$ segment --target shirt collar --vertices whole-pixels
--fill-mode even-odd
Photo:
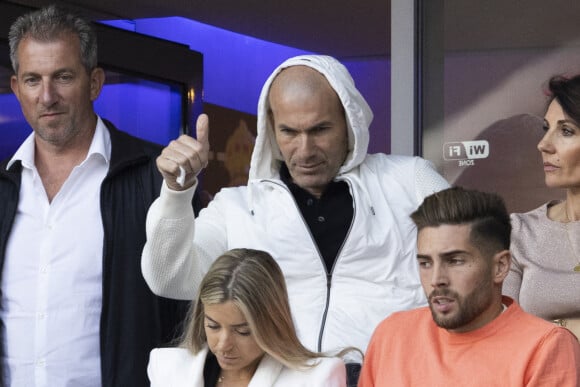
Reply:
[[[93,155],[99,156],[108,164],[110,163],[111,147],[110,134],[100,117],[97,115],[97,123],[95,132],[86,158],[83,163]],[[7,171],[16,161],[20,161],[23,167],[30,169],[34,169],[35,144],[34,137],[35,135],[33,131],[25,140],[17,150],[6,166]]]
[[[287,165],[283,162],[281,165],[279,173],[280,174],[280,178],[293,194],[295,198],[299,198],[305,200],[316,197],[301,187],[294,183],[288,169]],[[334,195],[343,194],[348,191],[348,185],[343,181],[338,181],[334,180],[330,181],[322,194],[320,200],[324,199],[330,195]]]

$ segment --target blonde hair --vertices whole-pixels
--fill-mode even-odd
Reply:
[[[310,351],[302,345],[297,336],[290,310],[286,286],[282,272],[275,260],[267,252],[251,249],[233,249],[220,256],[212,265],[202,281],[197,299],[193,301],[186,321],[185,331],[179,345],[188,349],[193,353],[197,353],[208,344],[204,324],[205,314],[204,305],[213,305],[231,301],[238,307],[245,317],[255,340],[262,350],[286,366],[293,369],[312,367],[316,364],[309,361],[326,355]]]

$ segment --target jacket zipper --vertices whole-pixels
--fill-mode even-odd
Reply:
[[[322,353],[322,343],[325,326],[328,313],[330,298],[330,294],[332,278],[333,273],[343,248],[349,236],[353,226],[356,213],[356,203],[352,191],[350,182],[346,178],[342,181],[344,181],[348,184],[351,195],[353,200],[353,214],[349,228],[341,245],[338,251],[332,267],[330,275],[327,271],[327,293],[326,302],[320,329],[319,330],[318,346],[317,351]],[[322,261],[322,257],[319,251],[319,256]]]
[[[352,191],[350,182],[346,179],[343,180],[349,185],[349,190],[353,200],[353,214],[349,228],[341,246],[340,247],[337,253],[336,258],[330,271],[327,270],[317,244],[306,221],[305,220],[295,199],[288,187],[275,181],[265,179],[261,181],[266,181],[281,187],[289,193],[296,208],[301,218],[303,223],[307,230],[313,244],[318,254],[319,259],[326,274],[326,288],[327,288],[325,305],[320,328],[319,331],[317,351],[322,353],[322,341],[328,313],[330,298],[330,293],[332,282],[332,275],[343,248],[351,232],[356,214],[356,205]]]

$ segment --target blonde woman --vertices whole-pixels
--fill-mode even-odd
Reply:
[[[148,371],[152,386],[224,387],[233,386],[265,387],[277,386],[346,386],[346,373],[343,361],[336,357],[329,357],[309,351],[298,341],[290,311],[284,278],[278,265],[268,253],[249,249],[233,249],[219,257],[212,265],[202,281],[197,299],[193,302],[179,347],[154,349],[151,353]]]

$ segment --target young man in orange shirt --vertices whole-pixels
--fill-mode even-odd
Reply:
[[[359,387],[380,386],[529,386],[575,387],[580,385],[580,345],[577,338],[567,330],[524,312],[515,301],[502,295],[502,282],[508,273],[511,259],[509,251],[511,226],[509,216],[501,198],[494,194],[473,191],[455,187],[430,195],[411,216],[418,228],[417,257],[422,285],[429,302],[429,307],[395,313],[383,321],[374,332],[364,360]]]

